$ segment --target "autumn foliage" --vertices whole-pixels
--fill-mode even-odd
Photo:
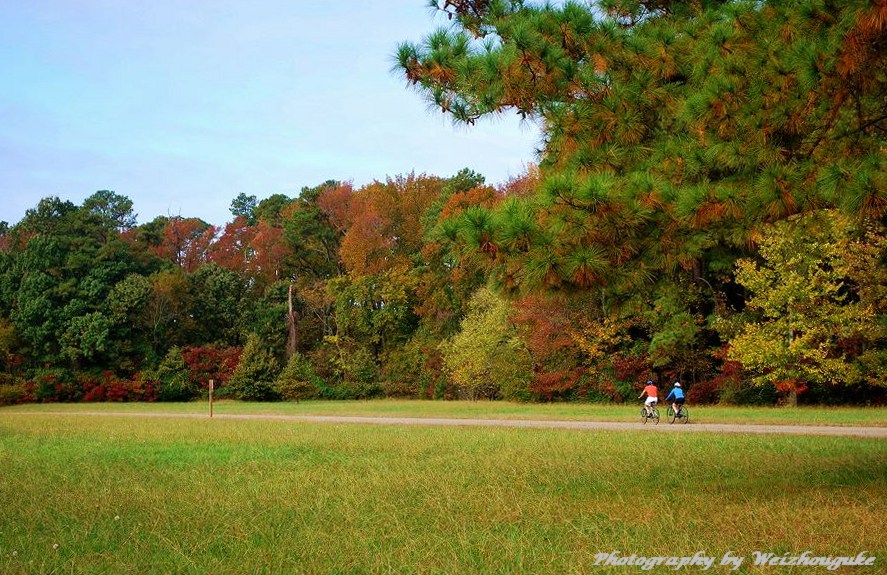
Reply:
[[[407,83],[444,114],[469,126],[483,118],[512,112],[541,128],[539,161],[503,182],[491,183],[469,168],[445,177],[412,172],[359,184],[334,180],[261,199],[241,192],[231,203],[232,220],[217,227],[196,218],[162,216],[138,225],[130,200],[104,189],[78,204],[45,197],[15,225],[0,224],[0,402],[186,400],[202,395],[210,379],[240,399],[377,397],[488,398],[539,401],[632,401],[648,378],[664,386],[680,379],[692,402],[757,403],[830,402],[880,403],[887,399],[887,107],[887,4],[880,0],[836,2],[514,2],[492,1],[436,2],[448,25],[418,42],[398,45],[395,64]]]

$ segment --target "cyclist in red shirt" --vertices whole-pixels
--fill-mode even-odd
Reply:
[[[640,399],[646,394],[647,398],[645,401],[644,407],[648,412],[651,412],[658,402],[658,390],[652,380],[648,380],[639,398]]]

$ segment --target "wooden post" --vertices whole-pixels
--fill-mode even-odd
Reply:
[[[213,416],[213,398],[214,384],[214,380],[210,378],[209,383],[209,417],[212,418]]]

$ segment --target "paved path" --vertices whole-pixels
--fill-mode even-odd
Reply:
[[[851,436],[887,439],[887,427],[853,427],[797,425],[719,424],[704,423],[670,424],[664,421],[657,425],[651,423],[576,421],[554,420],[479,419],[456,418],[337,416],[253,414],[216,414],[212,419],[237,420],[273,420],[282,421],[385,425],[405,425],[459,427],[492,427],[566,429],[596,431],[635,431],[653,433],[687,433],[700,432],[795,435],[838,436]],[[208,419],[208,414],[189,414],[165,412],[140,413],[126,412],[5,412],[9,415],[104,416],[147,418],[177,418]]]

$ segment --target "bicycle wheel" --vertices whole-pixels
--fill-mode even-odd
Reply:
[[[648,417],[647,411],[643,408],[641,408],[640,415],[641,415],[642,423],[646,424]]]
[[[686,407],[682,407],[680,411],[681,419],[682,424],[687,424],[689,421],[689,412],[687,408]]]
[[[654,423],[658,425],[658,424],[660,420],[660,415],[657,408],[653,408],[653,411],[651,417],[656,422]]]
[[[669,423],[672,424],[675,422],[676,414],[674,410],[670,405],[667,410],[667,415]]]

